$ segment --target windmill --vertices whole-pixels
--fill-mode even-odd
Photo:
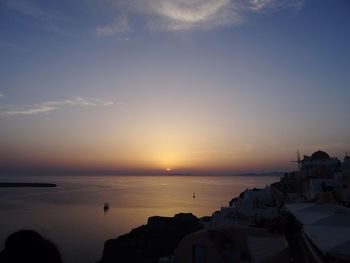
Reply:
[[[298,149],[297,154],[297,161],[291,161],[293,162],[297,162],[298,164],[299,171],[301,168],[301,161],[302,163],[300,156],[300,152]]]

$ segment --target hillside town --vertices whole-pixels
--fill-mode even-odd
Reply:
[[[246,262],[350,262],[350,157],[346,155],[342,161],[335,157],[330,157],[326,152],[318,150],[310,156],[304,155],[302,159],[298,156],[299,170],[285,174],[279,181],[261,189],[247,189],[236,198],[231,200],[228,207],[222,207],[210,217],[200,218],[203,228],[188,235],[183,238],[171,256],[163,257],[158,260],[159,263],[200,263],[221,262],[225,263]]]

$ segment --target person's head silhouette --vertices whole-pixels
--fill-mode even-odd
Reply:
[[[62,263],[61,257],[60,253],[57,248],[52,242],[48,240],[43,238],[40,234],[32,230],[21,230],[14,233],[9,236],[6,241],[4,250],[0,254],[0,263],[49,263]]]

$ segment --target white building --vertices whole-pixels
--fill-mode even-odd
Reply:
[[[276,205],[273,197],[271,188],[268,186],[262,189],[255,189],[257,188],[247,190],[244,192],[242,197],[238,199],[235,205],[239,220],[242,217],[251,220],[268,219],[272,219],[278,217],[278,208]]]
[[[320,167],[324,167],[328,169],[330,171],[328,172],[333,172],[339,168],[341,163],[340,162],[337,157],[330,157],[326,152],[319,150],[315,152],[310,156],[304,155],[303,161],[302,159],[301,162],[301,171],[308,172],[306,171],[311,171],[312,169]]]
[[[330,204],[304,203],[298,203],[294,204],[289,204],[285,206],[286,208],[302,226],[302,234],[303,240],[313,256],[321,255],[329,261],[326,262],[350,262],[350,209],[342,206]]]
[[[344,176],[349,177],[350,177],[350,156],[346,155],[342,164],[342,169]]]
[[[258,262],[289,262],[288,244],[285,238],[281,235],[268,233],[267,231],[261,229],[234,224],[227,224],[210,228],[206,228],[197,232],[191,234],[182,239],[178,247],[174,252],[174,261],[180,263],[208,263],[212,262],[219,263]]]
[[[332,178],[312,178],[309,180],[308,199],[310,200],[314,200],[320,192],[330,192],[334,190],[337,185],[337,180]]]

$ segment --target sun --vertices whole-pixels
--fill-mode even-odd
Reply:
[[[166,168],[166,171],[170,171],[171,169],[170,168]]]

